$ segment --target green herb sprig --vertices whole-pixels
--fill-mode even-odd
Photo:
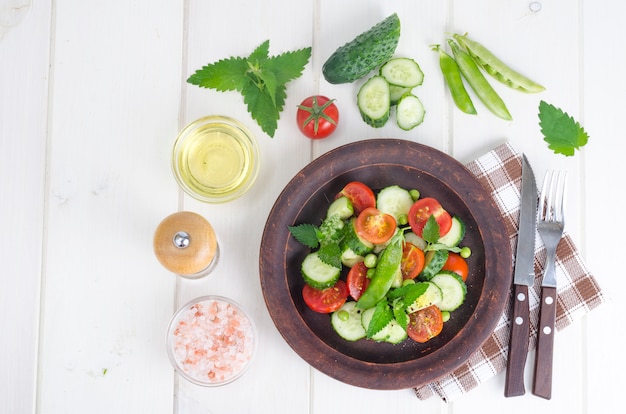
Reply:
[[[273,56],[269,56],[269,40],[266,40],[247,57],[233,57],[215,62],[202,67],[187,79],[188,83],[201,87],[214,89],[221,92],[230,91],[239,91],[243,97],[248,111],[264,132],[273,138],[278,125],[278,121],[286,100],[286,85],[289,81],[300,77],[311,56],[311,47],[305,48]]]

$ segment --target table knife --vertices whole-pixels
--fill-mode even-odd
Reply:
[[[532,170],[525,155],[522,155],[522,162],[521,205],[520,210],[513,287],[513,308],[511,320],[511,327],[505,384],[505,397],[524,395],[525,391],[524,382],[524,373],[529,344],[529,332],[530,328],[529,317],[529,298],[528,294],[529,288],[533,286],[534,280],[534,256],[537,210],[537,190],[535,178]]]

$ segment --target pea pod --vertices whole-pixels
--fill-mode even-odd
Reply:
[[[395,277],[401,266],[402,250],[403,232],[399,231],[391,240],[391,241],[379,258],[375,273],[366,289],[357,302],[357,307],[363,309],[368,309],[374,306],[385,297],[391,286]]]
[[[518,90],[528,93],[537,93],[545,90],[545,87],[535,82],[511,68],[480,43],[469,38],[465,35],[454,34],[453,37],[485,71],[495,78],[509,87]]]
[[[452,50],[455,59],[463,76],[479,98],[492,113],[505,120],[511,120],[512,118],[504,102],[488,82],[471,56],[465,52],[451,39],[448,42]]]
[[[470,114],[477,114],[476,110],[470,97],[465,88],[462,78],[460,70],[454,59],[441,49],[440,45],[435,45],[432,49],[439,52],[439,59],[440,67],[446,83],[456,106],[465,113]]]

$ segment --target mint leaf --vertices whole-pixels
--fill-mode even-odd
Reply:
[[[392,309],[394,318],[401,327],[406,330],[409,320],[408,314],[406,312],[406,307],[403,300],[397,300],[393,302]]]
[[[341,269],[342,265],[341,258],[341,250],[338,243],[332,242],[328,242],[322,243],[318,252],[320,260],[327,264],[337,268]]]
[[[306,48],[273,56],[269,56],[269,40],[266,40],[253,51],[247,58],[233,57],[204,66],[189,77],[187,82],[191,84],[220,91],[238,91],[242,94],[248,111],[264,132],[273,137],[278,126],[278,121],[286,100],[286,84],[301,75],[311,56],[311,48]]]
[[[205,88],[211,88],[220,91],[242,91],[245,86],[250,80],[246,77],[246,73],[249,69],[248,65],[245,59],[241,58],[228,58],[230,59],[221,60],[215,63],[204,66],[193,74],[187,79],[188,83]]]
[[[428,219],[423,229],[422,236],[424,240],[428,243],[437,243],[440,237],[440,229],[438,224],[433,214]]]
[[[393,314],[392,311],[388,305],[386,300],[381,300],[376,304],[375,310],[367,328],[366,334],[368,338],[371,338],[378,333],[390,323],[393,318]]]
[[[318,247],[319,243],[317,235],[318,233],[318,228],[312,224],[308,224],[304,223],[296,226],[288,226],[288,229],[295,239],[304,245],[313,249]]]
[[[539,125],[544,136],[544,141],[548,143],[548,147],[556,154],[561,154],[567,156],[573,156],[576,150],[587,144],[589,136],[577,121],[576,121],[568,114],[562,110],[542,100],[539,105]]]

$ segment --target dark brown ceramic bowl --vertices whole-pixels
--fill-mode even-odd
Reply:
[[[265,302],[273,321],[283,337],[296,353],[316,369],[344,383],[371,389],[402,389],[424,385],[452,371],[468,359],[492,333],[504,309],[512,278],[512,261],[509,240],[498,210],[493,200],[470,171],[453,158],[432,148],[409,141],[393,139],[369,139],[342,146],[321,156],[302,169],[288,184],[280,195],[269,215],[263,235],[260,250],[260,279]],[[425,344],[419,344],[409,339],[396,345],[365,340],[349,342],[339,337],[331,327],[330,316],[313,312],[305,304],[302,298],[303,279],[300,273],[300,264],[309,250],[290,235],[287,226],[303,223],[320,224],[330,203],[343,186],[350,181],[362,181],[376,191],[394,183],[408,189],[418,188],[422,196],[434,196],[452,215],[457,215],[465,222],[467,230],[462,245],[471,247],[472,254],[468,261],[470,272],[467,281],[468,292],[465,303],[451,315],[441,334]]]

